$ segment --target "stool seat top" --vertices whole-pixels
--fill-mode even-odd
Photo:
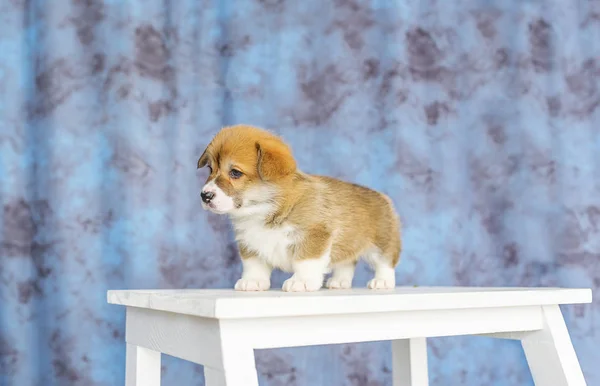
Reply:
[[[592,299],[592,289],[492,287],[397,287],[391,290],[373,290],[365,289],[331,290],[323,289],[317,292],[299,293],[288,293],[277,290],[261,292],[242,292],[226,289],[139,290],[112,290],[107,293],[108,303],[119,305],[157,310],[208,318],[229,319],[271,317],[321,315],[413,311],[531,306],[590,303]]]

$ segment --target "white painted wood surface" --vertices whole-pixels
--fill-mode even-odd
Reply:
[[[258,386],[253,349],[392,340],[394,386],[428,386],[426,337],[462,335],[481,335],[521,340],[537,386],[581,386],[585,382],[558,305],[591,302],[590,289],[480,288],[399,288],[388,291],[346,290],[299,294],[274,291],[259,293],[243,293],[225,290],[108,291],[108,302],[127,306],[126,339],[127,343],[126,386],[158,386],[160,382],[160,352],[204,365],[207,386]]]
[[[153,350],[127,343],[126,352],[126,386],[160,386],[161,368],[161,353]]]
[[[152,309],[219,319],[236,318],[364,313],[398,311],[454,309],[490,307],[591,303],[591,289],[517,288],[449,287],[398,287],[393,290],[352,289],[348,290],[325,290],[309,293],[288,293],[277,290],[261,292],[244,292],[229,290],[150,290],[108,291],[108,303]]]
[[[423,386],[428,386],[427,347],[426,338],[412,338],[408,339],[396,340],[392,341],[393,369],[393,386],[412,386],[416,385]]]
[[[584,386],[586,383],[567,330],[564,320],[558,305],[542,307],[544,325],[542,329],[525,335],[521,340],[523,348],[535,382],[536,386]]]

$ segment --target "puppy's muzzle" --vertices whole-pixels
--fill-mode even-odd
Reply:
[[[203,202],[207,204],[210,203],[213,198],[214,198],[215,194],[214,192],[206,191],[202,191],[201,194],[201,198]]]

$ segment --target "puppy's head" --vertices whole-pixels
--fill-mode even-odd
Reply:
[[[210,174],[201,192],[202,205],[206,209],[219,214],[229,213],[234,214],[269,202],[273,199],[278,183],[296,171],[296,163],[289,147],[278,137],[265,130],[243,124],[224,128],[213,138],[198,161],[198,168],[209,167]]]

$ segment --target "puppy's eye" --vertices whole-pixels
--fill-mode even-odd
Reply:
[[[229,173],[230,177],[234,179],[237,179],[239,178],[244,174],[240,171],[235,169],[231,169]]]

